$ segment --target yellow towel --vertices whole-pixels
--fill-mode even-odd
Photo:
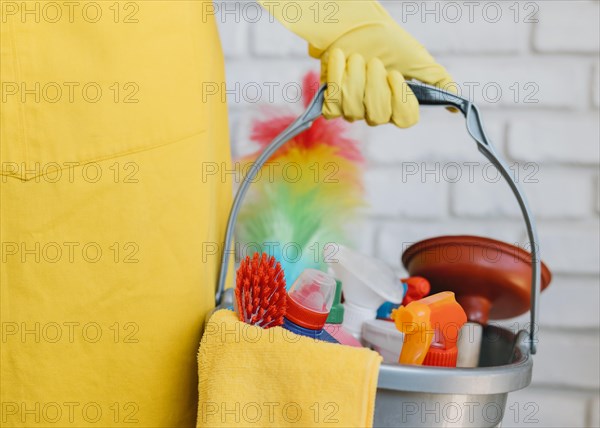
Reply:
[[[206,327],[199,350],[199,402],[197,427],[313,427],[317,426],[338,427],[371,427],[373,423],[374,404],[378,373],[381,357],[374,351],[327,343],[300,336],[278,327],[266,330],[240,322],[232,311],[220,310],[212,316]]]

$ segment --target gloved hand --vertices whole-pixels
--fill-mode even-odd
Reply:
[[[419,107],[415,96],[405,83],[405,79],[414,79],[452,91],[456,90],[451,77],[443,67],[436,62],[423,46],[397,24],[377,1],[357,1],[341,0],[334,2],[328,0],[304,2],[262,0],[261,4],[285,26],[308,41],[310,56],[321,59],[321,80],[328,83],[323,110],[324,117],[331,118],[342,116],[351,121],[365,119],[371,126],[391,122],[402,128],[414,125],[419,120]],[[295,14],[286,13],[286,3],[294,3]]]

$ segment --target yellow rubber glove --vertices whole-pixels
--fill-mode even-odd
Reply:
[[[328,84],[323,112],[327,119],[342,116],[350,121],[365,119],[371,126],[391,122],[402,128],[414,125],[419,119],[418,102],[404,79],[414,79],[452,91],[456,90],[452,78],[444,68],[436,62],[423,46],[397,24],[387,12],[377,1],[332,0],[300,1],[261,0],[261,4],[286,27],[309,42],[309,55],[321,60],[321,81]]]

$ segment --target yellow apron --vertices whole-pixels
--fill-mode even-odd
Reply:
[[[214,290],[219,263],[217,255],[231,198],[231,187],[222,176],[230,161],[226,105],[221,93],[224,76],[222,53],[209,1],[168,1],[26,2],[1,0],[1,166],[0,186],[1,290],[1,426],[104,426],[173,427],[194,426],[197,412],[197,353],[204,317],[214,304]]]

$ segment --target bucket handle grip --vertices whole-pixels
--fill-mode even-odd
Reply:
[[[509,168],[486,136],[478,109],[472,102],[462,97],[435,87],[412,81],[407,83],[421,105],[436,105],[457,108],[465,117],[467,131],[475,141],[478,149],[499,171],[510,187],[519,204],[526,226],[531,252],[532,277],[531,282],[531,305],[530,312],[529,345],[531,354],[536,354],[539,299],[541,288],[541,259],[539,255],[538,236],[534,218],[524,192],[518,182],[513,179]],[[245,175],[234,198],[227,225],[221,260],[219,276],[216,292],[216,305],[222,303],[229,262],[229,254],[231,250],[231,243],[237,218],[242,202],[250,185],[262,167],[279,148],[302,132],[310,128],[314,120],[321,116],[322,108],[325,97],[326,85],[322,85],[317,92],[303,113],[271,142],[261,153]]]

